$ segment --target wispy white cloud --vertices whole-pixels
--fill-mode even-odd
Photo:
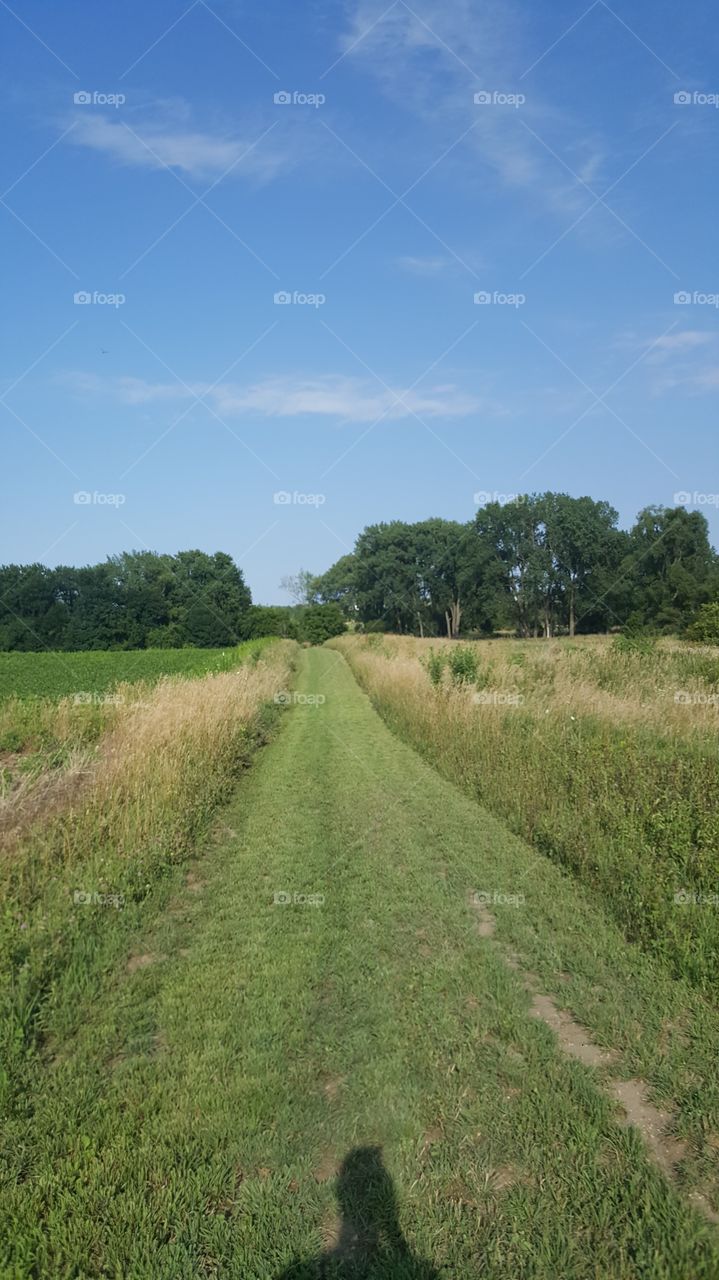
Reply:
[[[396,265],[402,270],[410,274],[422,276],[436,276],[444,274],[449,271],[455,271],[457,267],[456,261],[449,257],[421,257],[408,255],[399,257]]]
[[[76,393],[84,397],[107,395],[122,403],[133,406],[186,401],[202,397],[221,416],[257,415],[269,418],[287,418],[309,415],[359,423],[370,422],[383,416],[392,421],[416,415],[433,418],[461,417],[480,411],[499,411],[488,399],[464,392],[452,384],[435,385],[425,390],[376,387],[367,381],[336,375],[326,375],[310,378],[275,377],[245,385],[227,383],[215,385],[208,384],[154,383],[135,377],[102,378],[94,374],[74,373],[64,379]]]
[[[699,390],[710,391],[719,390],[719,366],[714,366],[703,369],[700,373],[695,376],[693,385]]]
[[[690,351],[704,346],[714,341],[714,335],[703,331],[685,330],[681,332],[666,334],[646,344],[657,354],[657,358],[664,358],[667,354]]]
[[[586,137],[578,121],[547,106],[521,77],[531,61],[531,52],[524,48],[523,27],[510,0],[452,0],[411,0],[411,4],[401,0],[387,11],[386,0],[351,0],[349,27],[342,41],[342,52],[379,81],[384,92],[402,107],[435,127],[440,123],[458,135],[470,120],[475,124],[466,145],[488,175],[493,174],[504,186],[520,189],[532,188],[534,198],[565,213],[576,213],[585,208],[592,198],[571,173],[588,183],[598,176],[605,148],[599,139]],[[474,105],[473,96],[478,90],[508,94],[524,93],[527,101],[518,108],[508,105]],[[523,121],[541,138],[548,138],[559,155],[566,149],[566,167],[523,125]]]
[[[714,390],[719,386],[719,372],[714,364],[707,366],[706,362],[713,353],[707,349],[717,345],[716,335],[707,331],[687,329],[675,332],[666,333],[657,338],[640,340],[634,343],[636,349],[648,351],[645,362],[651,371],[650,387],[653,394],[659,396],[681,387],[686,392],[701,393]]]
[[[602,189],[600,185],[602,170],[605,158],[603,150],[588,140],[582,140],[575,149],[578,157],[578,163],[576,167],[569,161],[581,181],[594,189]]]
[[[188,127],[170,117],[141,120],[133,117],[131,123],[115,119],[96,111],[80,110],[74,116],[74,128],[68,136],[68,141],[104,154],[121,165],[149,169],[173,168],[192,178],[210,180],[230,170],[240,175],[262,181],[270,179],[287,167],[288,157],[268,137],[257,141],[263,131],[259,128],[254,137],[213,134]]]

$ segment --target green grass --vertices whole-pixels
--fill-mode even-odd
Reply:
[[[719,771],[717,767],[719,712],[713,703],[675,704],[676,689],[715,699],[716,658],[683,650],[646,655],[617,653],[611,645],[461,644],[448,648],[387,637],[381,647],[353,637],[336,641],[388,726],[427,758],[446,777],[460,786],[542,853],[569,871],[619,923],[629,937],[665,961],[671,970],[713,997],[719,982],[719,882],[717,874],[719,839]],[[515,699],[503,705],[475,705],[473,697],[491,697],[498,689]]]
[[[634,946],[573,881],[435,772],[383,725],[336,652],[312,649],[302,654],[299,690],[325,695],[323,704],[300,703],[287,713],[282,731],[242,782],[214,842],[205,847],[188,885],[179,867],[130,913],[88,906],[116,946],[89,944],[66,988],[65,1022],[33,1067],[24,1099],[3,1129],[0,1207],[0,1275],[10,1278],[173,1280],[306,1278],[336,1230],[337,1206],[364,1236],[365,1266],[327,1270],[327,1276],[476,1280],[717,1280],[719,1247],[683,1194],[701,1184],[716,1206],[719,1100],[715,1064],[719,1017],[699,996]],[[532,1018],[521,972],[507,964],[509,953],[615,1053],[614,1076],[642,1076],[658,1100],[673,1110],[690,1152],[674,1188],[652,1165],[636,1132],[623,1127],[605,1089],[606,1073],[565,1059],[548,1027]],[[481,938],[469,897],[476,889],[524,898],[494,906],[496,936]],[[321,896],[321,905],[275,903],[277,894]]]
[[[14,1106],[25,1088],[26,1074],[42,1041],[63,1035],[73,1023],[75,1002],[96,988],[125,933],[187,855],[267,734],[279,711],[273,697],[289,681],[294,644],[282,641],[246,648],[244,668],[190,679],[175,677],[150,685],[122,686],[128,696],[111,708],[33,701],[33,715],[43,714],[42,730],[62,743],[56,750],[22,754],[23,769],[6,769],[0,816],[3,851],[0,870],[0,1109]],[[85,712],[91,717],[84,730],[82,724]]]
[[[88,702],[99,699],[122,683],[144,681],[151,683],[166,675],[195,676],[230,670],[266,641],[249,641],[227,649],[199,649],[195,648],[116,651],[50,652],[0,652],[0,701],[12,697],[28,698],[45,697],[55,699],[86,695]]]
[[[175,677],[179,679],[196,678],[231,670],[258,657],[274,641],[270,638],[248,641],[225,650],[194,649],[57,653],[0,653],[0,755],[10,757],[0,761],[0,796],[21,777],[34,775],[46,768],[62,768],[75,751],[92,749],[127,704],[138,701],[161,679]]]

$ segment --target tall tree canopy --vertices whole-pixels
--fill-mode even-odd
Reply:
[[[40,564],[0,567],[0,649],[101,649],[191,645],[217,647],[265,633],[315,641],[350,622],[367,628],[426,635],[486,634],[507,629],[523,636],[549,636],[627,626],[682,633],[693,624],[703,606],[719,601],[719,561],[710,543],[705,516],[685,508],[646,507],[628,532],[618,528],[618,514],[607,502],[555,492],[521,495],[510,504],[488,503],[465,523],[436,518],[410,523],[397,520],[370,525],[359,535],[353,552],[343,556],[321,576],[302,570],[282,582],[297,603],[292,607],[254,607],[241,571],[228,554],[188,550],[171,556],[147,552],[123,553],[95,566],[48,568]]]
[[[717,598],[719,587],[716,553],[710,544],[706,519],[700,512],[689,511],[682,507],[670,508],[652,506],[641,510],[629,536],[629,546],[624,565],[627,589],[624,598],[638,624],[655,626],[661,630],[675,630],[681,627],[698,612],[700,606]]]
[[[413,524],[397,521],[368,526],[359,536],[353,554],[344,556],[313,582],[318,600],[338,602],[346,617],[367,627],[429,635],[486,632],[508,628],[525,637],[596,631],[630,623],[662,630],[681,630],[689,624],[701,605],[719,596],[717,557],[709,542],[706,519],[698,512],[650,508],[640,513],[629,533],[618,528],[618,514],[607,502],[555,492],[522,495],[509,504],[488,503],[466,524],[434,518]]]
[[[98,565],[83,567],[3,566],[0,570],[0,649],[125,649],[188,644],[213,647],[234,643],[243,636],[243,623],[252,601],[241,570],[226,553],[207,554],[201,551],[184,551],[174,556],[145,551],[119,554]]]

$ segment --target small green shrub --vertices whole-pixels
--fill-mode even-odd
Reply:
[[[627,631],[614,638],[612,646],[614,651],[621,654],[640,654],[646,656],[654,655],[656,648],[656,638],[646,633]]]
[[[687,638],[693,641],[708,644],[719,644],[719,601],[702,605],[695,619],[687,630]]]
[[[431,650],[424,664],[428,673],[430,681],[435,688],[439,688],[442,684],[444,670],[446,665],[446,655],[441,651]]]
[[[476,683],[478,667],[477,657],[473,649],[463,645],[452,649],[448,657],[448,666],[453,684],[457,686]]]
[[[479,690],[485,689],[492,686],[494,679],[494,663],[490,661],[485,668],[478,667],[475,682],[476,688]]]
[[[299,640],[308,642],[312,645],[321,645],[327,640],[344,632],[346,628],[345,620],[338,605],[334,603],[319,605],[312,605],[303,610],[299,616],[298,626]]]

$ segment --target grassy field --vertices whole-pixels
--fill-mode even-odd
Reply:
[[[155,684],[173,677],[187,679],[232,671],[243,663],[255,661],[269,642],[256,639],[226,650],[183,649],[127,652],[27,653],[0,653],[0,831],[5,826],[9,810],[17,807],[18,791],[35,782],[39,775],[55,774],[61,769],[84,772],[101,737],[124,718],[132,708],[142,704]]]
[[[14,1278],[311,1280],[322,1258],[326,1277],[440,1280],[717,1280],[719,1245],[703,1214],[719,1209],[719,1084],[714,1069],[719,1017],[688,984],[670,979],[663,964],[634,947],[592,897],[388,732],[336,651],[302,651],[296,704],[284,714],[282,730],[245,777],[211,839],[202,843],[189,873],[172,872],[170,897],[155,893],[120,910],[95,903],[77,909],[77,980],[28,1071],[24,1092],[3,1131],[0,1209],[0,1274]],[[598,1051],[589,1064],[567,1050],[567,1029],[581,1026]],[[646,1123],[658,1105],[673,1136],[657,1152]],[[102,934],[125,915],[121,944],[103,952]],[[646,1100],[636,1128],[626,1124],[628,1101],[633,1094]]]
[[[96,703],[122,683],[155,682],[163,676],[174,675],[189,677],[231,670],[263,641],[251,641],[226,649],[200,649],[194,648],[115,651],[52,652],[0,652],[0,702],[9,698],[76,698],[87,703]]]
[[[285,641],[247,647],[244,664],[222,672],[194,678],[166,677],[155,684],[120,685],[121,697],[109,703],[76,705],[72,699],[6,703],[2,715],[29,714],[18,726],[24,750],[6,762],[0,817],[4,854],[0,869],[3,910],[0,919],[0,1105],[16,1105],[24,1087],[26,1069],[42,1043],[72,1032],[81,1001],[91,992],[151,900],[164,892],[221,801],[226,798],[277,712],[274,695],[288,683],[294,645]]]
[[[542,852],[577,877],[632,938],[664,960],[675,973],[714,995],[719,981],[719,770],[719,652],[670,642],[637,649],[603,638],[547,642],[494,641],[471,644],[375,637],[340,638],[336,643],[387,723],[432,763]]]

